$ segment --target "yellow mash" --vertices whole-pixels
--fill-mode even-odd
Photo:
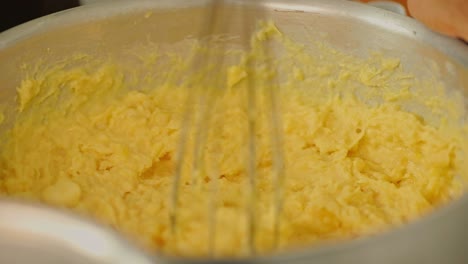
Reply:
[[[462,163],[467,146],[466,125],[453,125],[464,109],[450,100],[436,80],[420,80],[403,70],[398,59],[372,55],[365,59],[349,56],[319,45],[320,55],[314,55],[285,37],[271,24],[255,35],[253,52],[245,57],[259,63],[254,70],[246,67],[243,59],[221,68],[228,76],[210,76],[210,81],[195,76],[189,88],[206,101],[193,100],[189,113],[196,113],[191,126],[205,129],[200,174],[192,173],[196,130],[189,130],[181,183],[176,238],[172,235],[169,225],[170,195],[174,180],[175,161],[180,145],[181,126],[188,89],[178,82],[172,82],[173,75],[154,72],[141,78],[129,78],[133,73],[114,60],[81,56],[70,57],[68,61],[45,67],[31,67],[18,88],[18,113],[13,127],[2,135],[0,154],[0,194],[65,207],[96,218],[120,231],[148,249],[186,256],[201,256],[209,254],[210,206],[214,200],[216,231],[214,236],[216,256],[237,256],[249,253],[247,239],[249,190],[246,173],[247,147],[247,76],[255,76],[257,103],[257,193],[255,207],[256,230],[255,243],[258,251],[265,253],[273,250],[274,203],[272,130],[268,89],[276,89],[283,134],[285,173],[279,243],[281,250],[328,241],[344,240],[377,233],[419,217],[460,196],[467,165]],[[274,39],[283,50],[273,67],[278,69],[277,76],[260,62],[267,56],[261,52],[261,42]],[[153,53],[148,64],[166,59],[166,68],[178,73],[187,68],[186,58]],[[223,89],[212,89],[216,79],[222,81]],[[203,105],[208,105],[209,118],[202,118]],[[410,113],[409,101],[421,104]],[[421,112],[436,116],[432,121]],[[216,67],[208,70],[213,74],[219,74]]]

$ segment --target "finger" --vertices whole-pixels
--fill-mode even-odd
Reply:
[[[468,1],[464,0],[408,0],[408,7],[412,16],[421,21],[434,30],[450,36],[459,37],[466,39],[468,39]]]

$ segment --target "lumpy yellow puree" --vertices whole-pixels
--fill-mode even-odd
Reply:
[[[229,75],[221,77],[224,87],[218,90],[204,86],[208,81],[199,81],[190,86],[196,95],[204,94],[205,102],[193,100],[191,113],[196,113],[191,126],[205,129],[200,173],[193,174],[194,150],[197,132],[189,128],[180,191],[177,237],[170,232],[169,221],[170,198],[188,88],[175,83],[161,82],[156,71],[153,76],[158,82],[145,81],[146,89],[135,89],[124,70],[115,61],[96,59],[76,67],[48,66],[26,75],[18,88],[17,116],[13,127],[2,135],[3,147],[0,151],[0,195],[43,202],[91,216],[125,234],[146,248],[172,254],[188,256],[204,256],[209,254],[210,208],[214,203],[216,228],[214,252],[218,256],[240,256],[248,253],[248,180],[246,174],[247,118],[247,76],[255,76],[257,86],[257,194],[255,206],[256,232],[255,247],[262,253],[273,251],[274,207],[274,193],[272,132],[268,89],[276,89],[283,134],[283,154],[285,162],[285,175],[282,194],[285,202],[281,216],[279,250],[331,241],[339,241],[377,233],[410,221],[459,196],[462,192],[462,180],[467,167],[461,163],[467,143],[464,129],[448,125],[448,119],[436,126],[421,115],[405,110],[404,103],[413,100],[444,100],[440,95],[421,97],[415,91],[429,86],[403,70],[399,60],[375,55],[363,60],[324,48],[320,58],[310,54],[300,45],[289,40],[270,24],[255,37],[253,52],[225,69]],[[273,73],[261,65],[254,70],[246,67],[248,59],[262,61],[261,42],[271,37],[285,47],[280,63],[273,65],[279,69],[276,88],[269,79]],[[201,122],[203,105],[208,105],[208,122]],[[382,96],[375,104],[362,98],[375,94]],[[167,68],[178,68],[182,60],[173,60]],[[364,91],[359,97],[356,92],[359,88]]]

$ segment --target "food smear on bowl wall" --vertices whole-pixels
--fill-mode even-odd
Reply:
[[[78,54],[56,64],[24,66],[25,76],[18,89],[17,114],[13,128],[1,134],[0,165],[0,195],[47,203],[91,216],[131,237],[135,242],[149,249],[177,256],[210,256],[210,202],[213,197],[212,182],[217,182],[215,219],[218,230],[215,234],[214,256],[244,256],[248,254],[247,176],[245,168],[247,117],[246,96],[248,85],[247,76],[255,78],[258,106],[256,138],[257,144],[257,197],[255,207],[256,234],[255,246],[261,255],[273,252],[275,192],[272,176],[271,126],[266,96],[269,89],[277,89],[284,136],[285,177],[281,218],[279,251],[331,242],[346,241],[357,237],[375,235],[423,216],[461,196],[468,171],[466,161],[467,141],[466,130],[457,123],[465,108],[446,93],[444,88],[437,79],[419,79],[405,70],[399,59],[371,53],[366,59],[350,56],[319,42],[306,43],[311,50],[283,35],[273,23],[266,23],[253,38],[253,50],[247,54],[240,50],[211,47],[210,54],[230,57],[220,75],[209,79],[192,72],[187,60],[197,54],[205,55],[208,50],[196,40],[188,39],[168,47],[135,47],[140,53],[133,56],[139,63],[130,67],[117,59]],[[183,166],[180,190],[177,233],[175,238],[170,229],[169,208],[185,100],[190,86],[198,95],[205,94],[216,78],[223,80],[223,89],[208,90],[215,100],[210,116],[211,124],[207,129],[202,173],[196,182],[192,181],[193,153],[189,152]],[[264,49],[267,42],[275,42],[279,51],[272,63]],[[269,86],[272,74],[265,65],[277,67],[278,87]],[[408,105],[416,105],[426,113],[435,113],[433,118],[409,111]],[[245,55],[259,62],[253,69],[246,66]],[[202,65],[197,73],[213,71],[213,65]],[[193,145],[196,134],[188,129],[188,145]],[[173,47],[188,54],[174,53]]]

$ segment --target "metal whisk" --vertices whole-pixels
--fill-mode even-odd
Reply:
[[[253,48],[251,40],[255,32],[257,23],[268,19],[260,1],[236,1],[214,0],[209,3],[204,24],[201,43],[207,53],[194,56],[192,69],[201,83],[210,85],[189,86],[181,127],[180,144],[176,154],[176,165],[170,200],[170,230],[175,244],[177,241],[180,188],[184,161],[189,153],[193,153],[191,176],[193,185],[197,183],[206,171],[203,164],[205,154],[204,150],[212,120],[212,112],[217,102],[218,93],[225,88],[223,66],[226,61],[224,54],[215,54],[213,50],[226,50],[225,42],[217,42],[212,36],[219,32],[227,32],[230,25],[230,18],[234,15],[241,16],[241,44],[247,55],[244,62],[247,69],[246,83],[247,87],[246,100],[248,120],[247,129],[247,154],[245,158],[245,171],[248,178],[248,204],[246,208],[246,213],[248,217],[247,244],[249,255],[256,255],[257,251],[255,243],[257,230],[255,207],[257,196],[257,149],[256,134],[258,122],[258,92],[257,87],[260,81],[266,87],[264,96],[268,106],[269,127],[271,132],[272,168],[272,175],[274,190],[273,200],[274,206],[274,220],[273,239],[272,243],[275,248],[279,247],[282,204],[283,198],[282,189],[284,178],[284,168],[282,138],[282,126],[277,95],[277,85],[275,69],[271,60],[271,51],[267,44],[261,50],[264,60],[260,61],[253,56],[248,55]],[[214,256],[217,229],[216,224],[216,200],[218,189],[217,176],[211,182],[211,193],[209,213],[209,253]],[[262,63],[270,71],[272,77],[265,80],[258,80],[255,75],[255,67]],[[194,142],[191,149],[188,143],[188,138],[191,130],[194,137]],[[238,12],[231,12],[230,7],[234,2]],[[214,131],[215,136],[220,131]]]

